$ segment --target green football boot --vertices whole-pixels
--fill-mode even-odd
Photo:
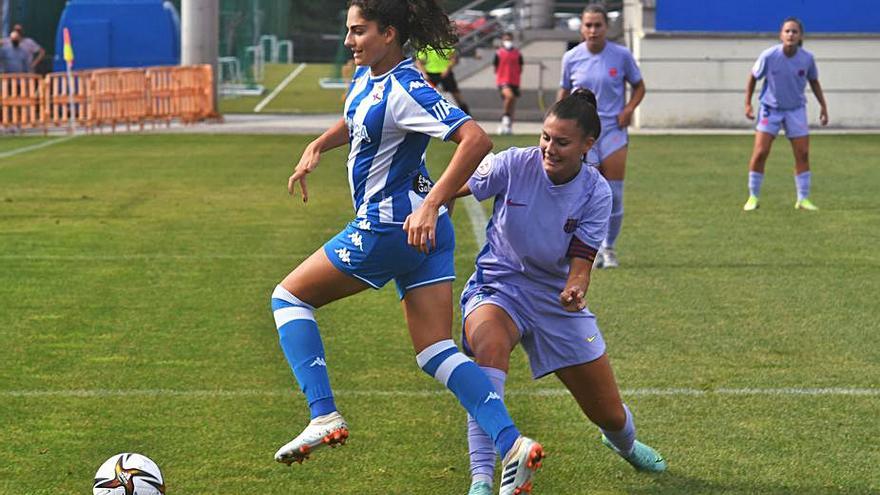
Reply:
[[[624,455],[618,451],[616,447],[602,434],[602,443],[609,448],[614,451],[630,464],[638,471],[659,473],[667,470],[667,464],[664,458],[651,447],[635,440],[632,452],[628,455]]]
[[[747,201],[743,207],[743,211],[753,211],[759,208],[759,197],[752,195],[750,195]]]

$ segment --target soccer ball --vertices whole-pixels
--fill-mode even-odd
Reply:
[[[122,453],[113,456],[105,461],[96,472],[93,488],[93,495],[164,495],[165,491],[164,479],[157,464],[147,457],[136,453]]]

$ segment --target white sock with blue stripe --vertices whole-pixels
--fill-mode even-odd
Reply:
[[[287,360],[307,400],[313,418],[337,411],[329,381],[324,350],[317,324],[314,317],[314,308],[296,297],[279,284],[272,294],[271,305],[279,335],[280,344]]]
[[[453,340],[449,339],[432,344],[417,355],[417,362],[421,369],[436,379],[454,393],[459,401],[480,426],[490,437],[503,458],[520,435],[510,417],[501,397],[495,390],[483,371],[472,361],[459,351]]]

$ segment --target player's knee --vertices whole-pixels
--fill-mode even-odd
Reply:
[[[475,342],[471,342],[471,347],[474,354],[474,359],[479,365],[492,367],[500,369],[507,369],[510,352],[509,344],[498,339],[479,339]]]

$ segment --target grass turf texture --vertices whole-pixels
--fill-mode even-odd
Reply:
[[[345,95],[343,89],[324,89],[319,86],[319,78],[330,77],[333,71],[333,64],[307,64],[305,68],[260,111],[264,113],[338,113]],[[253,113],[257,105],[264,99],[290,74],[301,64],[266,64],[263,84],[267,90],[260,96],[244,96],[233,98],[223,98],[219,100],[220,113]]]
[[[281,136],[88,136],[2,160],[0,172],[0,494],[88,493],[94,472],[105,458],[124,450],[147,454],[162,467],[170,493],[464,494],[469,483],[463,413],[454,398],[416,367],[394,290],[370,291],[318,311],[338,404],[353,428],[349,445],[290,468],[273,462],[272,453],[305,425],[307,409],[278,346],[267,300],[273,286],[295,265],[338,231],[351,215],[342,151],[329,152],[309,180],[311,199],[307,206],[287,197],[286,180],[308,138]],[[880,173],[873,163],[878,136],[814,136],[814,198],[821,212],[795,212],[790,150],[780,141],[769,161],[760,211],[739,211],[747,195],[745,166],[751,137],[637,137],[632,138],[624,230],[619,242],[620,270],[596,272],[588,299],[604,333],[622,389],[706,389],[706,395],[628,395],[642,439],[667,456],[671,471],[661,476],[642,476],[604,448],[572,399],[563,394],[533,395],[562,387],[551,377],[532,383],[522,351],[514,354],[508,404],[521,429],[542,441],[549,454],[535,484],[536,494],[706,493],[854,494],[880,492],[878,395],[723,395],[719,388],[876,388],[880,369],[880,330],[876,321],[880,263],[876,249],[880,212],[876,189]],[[454,215],[458,235],[456,295],[471,271],[476,245],[463,207]],[[428,151],[435,177],[454,147],[434,142]],[[496,151],[513,144],[532,145],[534,138],[496,138]]]

